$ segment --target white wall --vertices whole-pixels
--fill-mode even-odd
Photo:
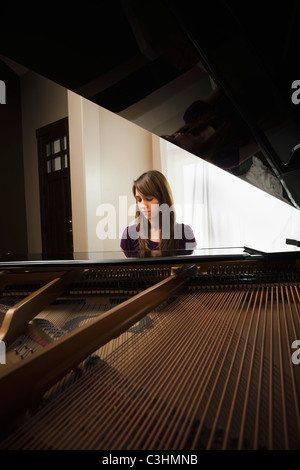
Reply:
[[[123,230],[134,218],[127,212],[134,203],[132,188],[133,181],[143,172],[153,168],[152,134],[136,125],[102,108],[72,92],[68,92],[69,121],[71,184],[74,252],[84,252],[115,251],[120,249],[120,237]],[[113,217],[109,220],[109,212]]]
[[[40,217],[39,181],[38,168],[38,158],[36,134],[36,129],[63,118],[67,116],[68,112],[67,95],[66,89],[43,77],[33,72],[29,71],[21,77],[22,120],[25,191],[27,222],[28,249],[29,253],[41,253],[42,249]]]

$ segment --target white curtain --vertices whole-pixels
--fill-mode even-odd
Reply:
[[[250,184],[198,158],[161,138],[161,156],[162,170],[169,182],[173,192],[178,222],[182,222],[191,226],[195,234],[198,248],[237,247],[245,246],[267,252],[300,250],[295,247],[286,244],[286,238],[300,240],[300,211],[288,204],[270,195]]]

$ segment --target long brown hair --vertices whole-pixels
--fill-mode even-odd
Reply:
[[[151,170],[142,174],[139,178],[135,180],[132,188],[134,197],[136,198],[136,189],[144,196],[151,196],[155,198],[159,201],[159,205],[165,205],[169,208],[168,213],[171,217],[168,221],[170,228],[170,238],[165,238],[161,237],[159,241],[159,250],[167,250],[176,248],[178,240],[174,240],[174,229],[176,217],[175,214],[173,196],[170,186],[165,176],[160,172],[156,170]],[[139,245],[141,251],[149,250],[149,239],[147,235],[148,231],[148,221],[140,211],[137,204],[136,210],[137,230],[139,233]],[[162,220],[163,218],[160,210],[159,217],[159,228],[162,229]]]

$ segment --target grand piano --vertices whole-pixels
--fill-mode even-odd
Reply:
[[[8,252],[5,243],[0,249],[0,383],[1,449],[191,450],[195,452],[205,449],[300,449],[300,273],[299,240],[286,239],[293,249],[280,252],[265,252],[253,247],[198,247],[191,253],[149,253],[145,256],[127,257],[121,252],[74,253],[45,251],[40,254]],[[1,32],[1,71],[29,69],[106,109],[129,120],[135,104],[151,107],[151,95],[165,90],[197,67],[226,98],[258,147],[258,153],[279,182],[290,205],[299,209],[299,111],[297,105],[297,77],[294,62],[297,2],[284,11],[274,8],[271,24],[261,15],[226,2],[217,2],[196,13],[185,3],[158,0],[149,2],[112,2],[102,7],[101,20],[106,23],[99,28],[99,17],[89,19],[96,33],[66,35],[13,32]],[[137,124],[164,137],[171,131],[161,126],[135,118]],[[238,177],[245,167],[241,164],[230,170]]]

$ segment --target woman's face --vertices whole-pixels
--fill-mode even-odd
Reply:
[[[137,204],[140,212],[150,221],[158,214],[159,210],[159,201],[153,196],[145,196],[136,189],[135,192]]]

